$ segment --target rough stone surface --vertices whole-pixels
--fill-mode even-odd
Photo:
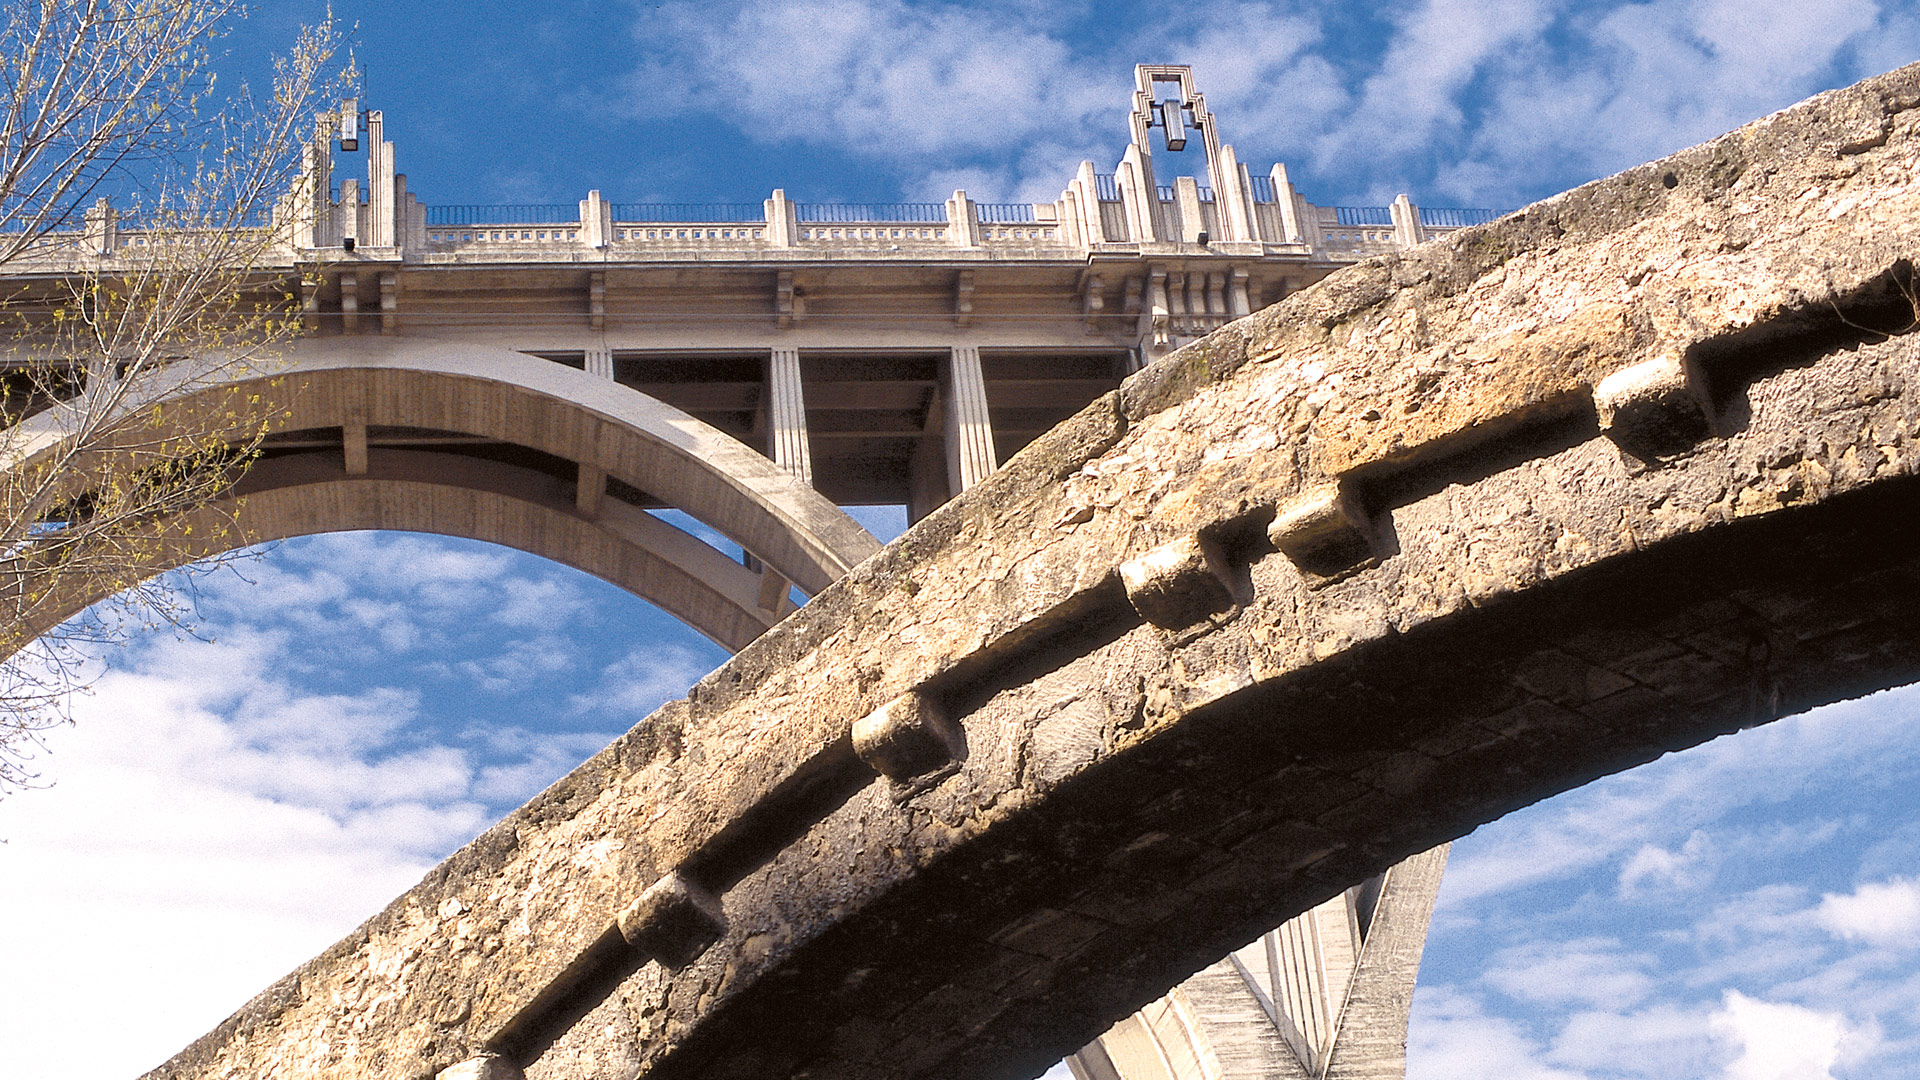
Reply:
[[[1805,102],[1708,143],[1403,254],[1364,263],[1166,358],[1025,451],[429,875],[420,885],[154,1073],[154,1077],[426,1077],[492,1046],[539,1080],[561,1077],[1004,1077],[1032,1075],[1237,944],[1370,874],[1532,801],[1722,733],[1919,675],[1920,369],[1912,264],[1920,237],[1920,66]],[[1593,389],[1615,371],[1676,354],[1702,374],[1712,425],[1695,443],[1630,454],[1601,434]],[[1198,534],[1218,541],[1249,599],[1201,630],[1165,630],[1132,611],[1116,568],[1167,543]],[[851,724],[908,691],[934,695],[966,733],[958,769],[903,801],[852,753]],[[725,934],[681,969],[607,955],[604,939],[637,887],[673,871],[722,897]],[[1355,492],[1378,533],[1379,558],[1333,580],[1311,581],[1265,539],[1276,508],[1332,482]]]

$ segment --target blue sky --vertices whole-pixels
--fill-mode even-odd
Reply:
[[[1124,109],[1134,62],[1192,62],[1226,137],[1258,171],[1280,158],[1313,202],[1382,205],[1402,190],[1424,205],[1508,208],[1698,141],[1806,95],[1920,58],[1920,8],[1887,0],[1661,0],[1655,3],[1446,0],[1395,4],[746,2],[336,3],[414,191],[430,203],[573,202],[595,187],[618,201],[759,201],[776,185],[805,201],[939,199],[961,186],[979,199],[1052,198],[1082,157],[1108,170],[1126,142]],[[127,1077],[153,1065],[377,909],[445,854],[723,659],[721,651],[636,599],[561,566],[468,542],[391,533],[291,540],[202,583],[202,640],[151,637],[116,655],[41,763],[52,787],[0,800],[0,905],[17,929],[0,989],[0,1036],[10,1077]],[[1712,743],[1513,815],[1456,844],[1416,1001],[1410,1074],[1418,1080],[1674,1077],[1773,1080],[1907,1076],[1920,1039],[1919,696],[1906,689]],[[279,0],[228,39],[227,71],[259,78],[265,53],[322,4]]]

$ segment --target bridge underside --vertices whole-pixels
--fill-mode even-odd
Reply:
[[[327,531],[386,527],[488,540],[551,558],[604,578],[652,601],[730,650],[738,650],[793,610],[791,588],[814,594],[879,548],[870,535],[818,492],[734,438],[656,398],[534,356],[470,343],[387,337],[303,340],[260,369],[179,395],[182,409],[219,408],[228,397],[253,395],[274,404],[261,455],[232,492],[247,505],[238,531],[205,528],[184,532],[163,554],[182,562],[240,544]],[[751,567],[646,511],[674,506],[741,546]],[[101,597],[82,586],[46,613],[51,626]],[[52,409],[26,422],[58,431],[59,414]],[[231,505],[212,508],[213,520],[230,512]]]
[[[1790,109],[1711,143],[1403,254],[1363,263],[1164,360],[1060,426],[454,858],[368,923],[159,1070],[157,1077],[421,1075],[484,1057],[532,1077],[1009,1077],[1034,1074],[1230,949],[1392,864],[1532,801],[1722,733],[1920,675],[1920,352],[1913,262],[1920,254],[1920,65]]]

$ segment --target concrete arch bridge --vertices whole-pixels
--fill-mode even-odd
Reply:
[[[1388,906],[1397,878],[1356,896],[1349,888],[1518,806],[1723,733],[1920,674],[1917,468],[1919,464],[1920,65],[1806,102],[1699,147],[1423,245],[1367,258],[1152,363],[1045,433],[746,645],[732,661],[447,861],[418,886],[152,1074],[161,1077],[1006,1077],[1035,1074],[1265,929],[1345,895],[1349,912]],[[691,450],[659,475],[715,485],[770,572],[805,583],[861,556],[862,539],[823,499],[750,468],[728,481],[699,473]],[[1329,1040],[1294,1017],[1293,1063],[1320,1075],[1385,1075],[1404,985],[1355,977],[1344,1009],[1385,1019]],[[343,474],[420,476],[369,444],[382,423],[341,400],[338,438]],[[576,519],[596,505],[583,466],[637,478],[654,448],[616,443],[593,463],[572,457]],[[400,348],[391,380],[431,399],[438,353]],[[502,402],[543,385],[521,361],[493,356]],[[944,442],[951,478],[965,473],[971,428],[958,406]],[[974,366],[956,349],[931,380],[960,403]],[[1076,1062],[1084,1074],[1128,1070],[1122,1036]],[[1374,933],[1366,949],[1401,967],[1419,936]],[[1231,1054],[1189,1037],[1202,1076]],[[717,629],[761,597],[711,602]]]

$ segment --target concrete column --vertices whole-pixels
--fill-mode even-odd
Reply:
[[[1390,207],[1396,243],[1403,247],[1414,247],[1422,241],[1422,228],[1417,207],[1412,204],[1408,195],[1402,192],[1396,198]]]
[[[1079,205],[1085,241],[1088,246],[1109,241],[1102,218],[1097,175],[1092,161],[1082,160],[1074,182],[1079,198]]]
[[[1253,224],[1251,193],[1245,181],[1246,174],[1230,144],[1220,149],[1220,175],[1214,178],[1216,208],[1223,231],[1222,239],[1240,241],[1259,239]]]
[[[106,197],[102,196],[84,213],[84,233],[88,250],[95,254],[104,255],[113,254],[118,246],[117,216]]]
[[[776,347],[771,352],[767,372],[769,438],[772,458],[777,466],[810,486],[812,482],[811,458],[798,349],[790,347]]]
[[[360,236],[359,222],[360,212],[360,189],[358,179],[348,178],[342,181],[340,200],[337,210],[338,234],[342,245],[346,246],[350,242],[357,247]]]
[[[603,469],[591,463],[583,462],[577,464],[576,491],[576,508],[585,517],[590,519],[597,518],[604,503],[607,476]]]
[[[416,251],[424,250],[427,244],[426,219],[426,208],[415,195],[408,193],[403,201],[404,207],[403,219],[405,223],[403,245]]]
[[[1145,242],[1162,239],[1158,234],[1156,209],[1158,196],[1150,164],[1137,145],[1130,145],[1116,172],[1116,183],[1119,188],[1132,242]]]
[[[1278,210],[1281,218],[1284,236],[1280,238],[1281,242],[1295,244],[1304,242],[1300,210],[1296,193],[1290,182],[1284,163],[1276,163],[1271,170],[1271,178]]]
[[[956,346],[951,351],[944,374],[945,429],[949,490],[957,495],[984,479],[997,468],[983,373],[978,348],[974,346]]]
[[[968,248],[980,247],[980,230],[977,206],[962,190],[956,190],[953,196],[945,203],[949,228],[949,239],[954,246]]]
[[[796,205],[788,199],[783,189],[775,189],[770,198],[763,203],[767,228],[766,239],[771,247],[793,247],[799,238],[799,230]]]
[[[584,360],[584,370],[590,375],[609,380],[614,379],[614,364],[611,350],[603,347],[586,349]]]
[[[368,111],[369,221],[365,241],[367,246],[385,248],[394,246],[395,187],[394,154],[393,144],[383,140],[383,114],[379,110]]]
[[[342,426],[344,470],[348,475],[365,475],[368,470],[368,426],[363,416],[356,413],[348,416]]]
[[[1206,231],[1205,215],[1200,202],[1197,182],[1193,177],[1176,177],[1175,186],[1175,204],[1180,217],[1180,241],[1186,243],[1197,243],[1201,232]]]
[[[334,242],[329,218],[331,205],[331,140],[336,129],[337,117],[330,111],[316,120],[314,137],[302,150],[302,193],[296,212],[294,245],[301,248],[317,248],[331,246]]]
[[[392,246],[404,250],[409,241],[409,223],[407,213],[410,196],[404,174],[395,174],[393,178],[392,195],[391,228]]]
[[[587,198],[579,203],[581,243],[590,248],[603,249],[609,246],[614,236],[610,204],[605,201],[598,190],[590,190]]]

